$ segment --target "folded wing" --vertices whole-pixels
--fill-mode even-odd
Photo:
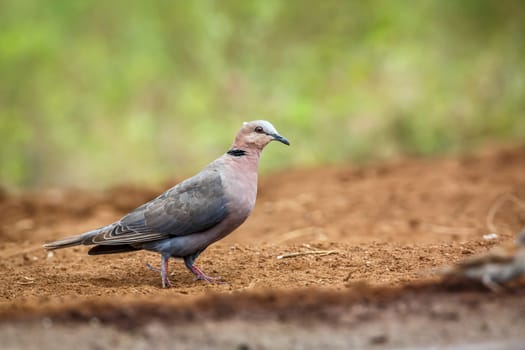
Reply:
[[[144,243],[168,238],[174,236],[180,236],[198,233],[205,231],[221,222],[227,215],[226,201],[220,175],[217,171],[210,170],[201,173],[177,185],[151,201],[139,207],[125,216],[118,222],[90,238],[90,242],[84,242],[84,244],[115,245]]]

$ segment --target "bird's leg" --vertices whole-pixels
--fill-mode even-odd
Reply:
[[[172,284],[168,277],[168,265],[169,257],[165,258],[167,257],[162,256],[161,261],[161,268],[159,269],[155,267],[154,267],[148,263],[146,264],[147,268],[153,271],[160,273],[162,281],[162,286],[163,288],[167,288],[172,286]]]
[[[168,277],[168,265],[169,257],[166,257],[162,256],[161,265],[161,272],[162,284],[163,288],[167,288],[172,286],[172,284]]]
[[[204,273],[195,265],[194,264],[194,258],[190,256],[191,257],[185,257],[184,260],[185,266],[196,276],[195,280],[203,280],[209,282],[222,283],[224,283],[220,281],[221,277],[213,277],[209,276]]]

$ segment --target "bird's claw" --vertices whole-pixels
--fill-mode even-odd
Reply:
[[[151,270],[155,272],[161,273],[161,269],[155,267],[148,263],[146,263],[146,267]]]
[[[191,272],[196,276],[194,280],[195,281],[203,280],[209,283],[224,284],[227,282],[222,281],[222,277],[219,276],[215,277],[209,276],[202,272],[197,266],[193,265],[191,268]],[[162,282],[162,288],[168,288],[173,286],[171,282],[168,277],[163,275],[162,269],[157,268],[148,263],[145,264],[147,268],[153,271],[161,274]]]
[[[202,272],[197,266],[193,265],[191,269],[191,270],[195,275],[195,281],[202,280],[203,280],[209,283],[213,283],[222,284],[226,282],[220,280],[222,279],[220,276],[216,277],[209,276]]]
[[[172,282],[168,279],[166,279],[162,281],[162,287],[165,288],[169,288],[173,286]]]
[[[173,286],[172,282],[170,281],[168,277],[163,275],[163,273],[162,269],[157,268],[148,263],[146,263],[146,267],[151,270],[153,271],[161,274],[162,282],[162,288],[169,288]]]
[[[201,280],[205,281],[209,283],[212,283],[223,284],[227,282],[222,281],[222,277],[219,276],[217,277],[208,276],[203,274],[201,275],[196,275],[194,281],[198,281]]]

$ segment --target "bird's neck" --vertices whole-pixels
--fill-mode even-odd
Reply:
[[[261,153],[261,150],[253,148],[243,147],[239,147],[234,144],[231,148],[227,151],[225,156],[231,161],[229,162],[235,163],[241,165],[241,164],[245,167],[247,166],[246,170],[250,169],[256,172],[258,170],[258,166]]]
[[[241,157],[246,155],[248,153],[245,150],[237,148],[233,148],[228,151],[227,152],[228,155],[235,157]]]

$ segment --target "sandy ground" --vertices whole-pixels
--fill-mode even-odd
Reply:
[[[362,167],[331,167],[292,170],[261,178],[258,201],[254,213],[242,227],[223,240],[208,248],[196,262],[209,275],[220,275],[226,284],[210,284],[195,280],[179,260],[169,265],[174,288],[161,290],[159,275],[145,267],[145,263],[160,264],[158,255],[146,252],[93,257],[86,255],[88,247],[77,247],[48,254],[41,248],[42,243],[107,224],[174,184],[176,180],[157,188],[125,186],[101,192],[55,189],[17,195],[0,192],[0,272],[0,342],[6,349],[73,347],[94,349],[117,348],[186,348],[290,349],[341,348],[458,348],[522,349],[525,345],[525,282],[517,281],[504,292],[495,294],[476,284],[443,282],[433,272],[435,268],[456,262],[513,239],[515,233],[525,226],[525,180],[525,147],[518,147],[457,158],[409,159]],[[483,235],[497,231],[497,239],[485,240]],[[301,253],[278,260],[278,255]]]

